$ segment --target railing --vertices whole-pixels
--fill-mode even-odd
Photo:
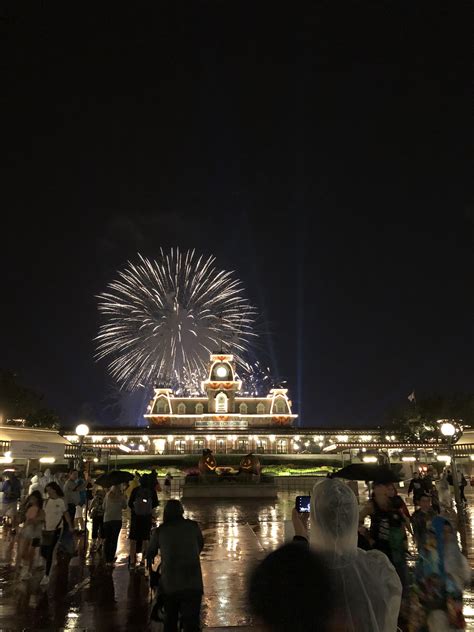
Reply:
[[[160,453],[156,452],[154,456],[168,456],[179,455],[183,456],[188,455],[201,455],[204,448],[180,449],[166,449]],[[228,455],[232,454],[239,455],[247,455],[250,451],[250,447],[245,448],[227,449],[226,448],[222,449],[217,448],[212,450],[214,455]],[[285,455],[291,453],[287,451],[275,450],[254,450],[253,452],[258,455],[264,454],[269,455],[278,455],[282,454]],[[146,452],[138,453],[134,452],[133,454],[147,455],[154,454],[151,452]]]

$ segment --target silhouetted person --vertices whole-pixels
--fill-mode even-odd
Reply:
[[[248,586],[248,599],[252,611],[270,632],[332,632],[337,630],[337,613],[335,609],[337,597],[332,590],[331,578],[321,558],[299,542],[283,546],[270,554],[260,562],[251,574]]]
[[[176,632],[179,615],[185,632],[198,632],[200,628],[200,612],[203,590],[203,586],[200,562],[200,556],[203,546],[203,538],[198,523],[183,517],[184,510],[182,504],[177,500],[172,499],[166,503],[163,515],[163,522],[158,528],[154,530],[149,544],[147,558],[150,567],[159,550],[161,558],[161,567],[160,592],[162,592],[165,616],[164,632]]]

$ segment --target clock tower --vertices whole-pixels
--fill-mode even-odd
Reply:
[[[208,398],[208,409],[210,413],[226,415],[234,413],[235,399],[236,392],[240,391],[242,384],[235,374],[235,364],[232,355],[226,354],[212,354],[209,370],[208,379],[202,382],[202,388]]]

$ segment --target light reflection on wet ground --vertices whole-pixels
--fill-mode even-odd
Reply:
[[[68,571],[56,568],[47,592],[38,586],[43,572],[37,571],[29,582],[18,582],[15,566],[16,547],[11,539],[4,537],[0,540],[0,630],[143,630],[147,629],[149,597],[146,578],[140,573],[129,574],[127,566],[128,544],[124,528],[121,537],[116,568],[113,572],[107,571],[98,559],[77,557],[72,560]],[[185,504],[186,514],[200,523],[205,540],[202,562],[205,590],[203,605],[203,621],[206,627],[251,626],[252,622],[245,601],[246,575],[254,563],[284,541],[284,520],[290,520],[296,492],[280,492],[278,500],[272,502],[267,500],[219,501],[188,500]],[[469,630],[474,630],[474,593],[470,590],[465,593],[465,613]],[[474,567],[474,553],[472,543],[472,519],[469,511],[468,520],[468,545],[470,563]],[[309,490],[300,490],[302,495]]]

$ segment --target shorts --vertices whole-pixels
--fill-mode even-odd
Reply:
[[[75,519],[85,519],[86,507],[85,505],[77,505],[76,508],[75,515]]]
[[[132,512],[131,517],[129,537],[130,540],[139,541],[147,541],[150,539],[150,535],[152,526],[152,515],[148,515],[142,516],[137,515]]]
[[[33,540],[40,539],[42,534],[42,523],[36,525],[32,524],[28,524],[24,526],[20,533],[21,537],[29,540]]]

